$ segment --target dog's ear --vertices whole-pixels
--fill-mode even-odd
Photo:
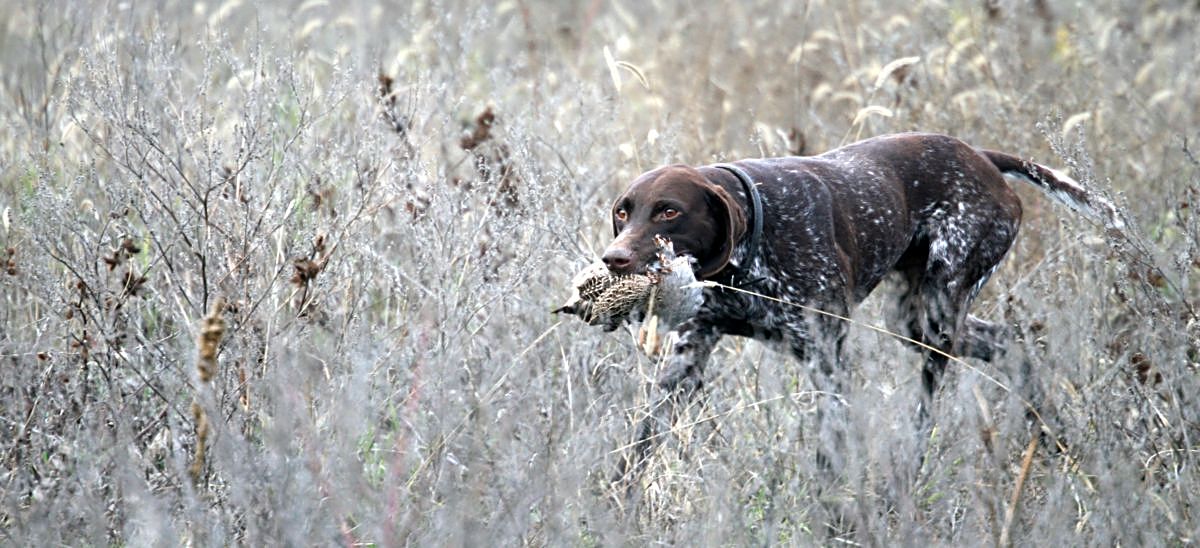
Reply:
[[[610,222],[614,238],[618,236],[617,221],[616,216],[614,212],[621,198],[619,197],[617,201],[613,203],[609,210],[610,216]]]
[[[613,236],[615,239],[619,233],[617,226],[617,221],[615,211],[618,205],[623,198],[623,196],[621,196],[611,205],[609,210],[610,216],[610,222],[612,230]]]
[[[705,200],[717,232],[713,248],[700,262],[695,276],[701,279],[708,278],[718,273],[728,265],[737,243],[747,230],[747,223],[743,210],[726,190],[720,186],[706,180],[702,185],[705,192]]]

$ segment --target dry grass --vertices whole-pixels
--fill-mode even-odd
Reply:
[[[1128,235],[1107,234],[1024,187],[1024,233],[975,310],[1020,332],[1016,350],[1000,362],[954,367],[936,405],[937,430],[918,474],[912,421],[920,357],[886,334],[854,327],[848,349],[847,479],[834,493],[852,508],[853,541],[865,544],[1180,545],[1196,540],[1199,331],[1193,276],[1200,267],[1198,69],[1200,9],[1195,3],[931,2],[903,11],[888,2],[735,2],[698,9],[692,3],[551,2],[259,5],[255,3],[85,3],[16,1],[0,7],[0,493],[0,542],[7,544],[524,544],[543,545],[824,543],[814,452],[814,398],[804,365],[754,343],[729,339],[718,348],[705,393],[656,452],[633,502],[607,484],[657,373],[625,333],[607,334],[547,313],[566,296],[570,275],[607,241],[606,208],[628,179],[658,164],[817,152],[873,134],[914,129],[942,132],[1066,168],[1087,186],[1112,195],[1133,228]],[[1044,442],[1036,445],[1020,394],[1043,394]],[[210,312],[219,301],[224,330],[215,348],[196,348]],[[887,299],[883,291],[855,313],[855,321],[884,325]]]

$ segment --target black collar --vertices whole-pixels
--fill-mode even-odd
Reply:
[[[740,182],[750,202],[752,216],[750,221],[751,229],[745,260],[748,269],[756,252],[762,235],[763,224],[762,201],[757,186],[746,172],[740,168],[731,164],[723,163],[714,165],[714,167],[723,169],[733,174]]]

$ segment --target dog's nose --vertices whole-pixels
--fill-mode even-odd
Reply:
[[[611,271],[617,274],[626,274],[631,270],[633,262],[633,254],[628,248],[609,248],[603,255],[602,260],[609,269]]]

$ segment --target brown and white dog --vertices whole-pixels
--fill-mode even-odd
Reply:
[[[845,321],[784,303],[798,304],[844,316],[890,274],[904,282],[898,305],[898,329],[906,336],[952,355],[966,355],[989,360],[1002,350],[1003,328],[968,315],[970,304],[1015,241],[1023,208],[1005,179],[1005,175],[1028,181],[1055,199],[1116,229],[1122,225],[1111,203],[1090,194],[1067,175],[1006,153],[978,149],[951,137],[920,132],[875,137],[811,157],[766,158],[699,167],[672,164],[638,176],[611,208],[615,238],[601,257],[612,272],[622,274],[644,271],[656,258],[655,236],[668,237],[678,253],[694,257],[697,278],[753,292],[766,298],[717,286],[706,288],[700,312],[677,327],[678,339],[668,351],[660,384],[665,400],[692,393],[701,384],[708,357],[722,335],[742,336],[777,343],[803,361],[816,365],[816,389],[841,394],[838,357],[849,326]],[[922,374],[924,393],[921,423],[948,361],[945,354],[927,351]],[[655,425],[653,417],[644,422],[638,435],[640,459],[648,449]],[[838,452],[836,446],[817,451],[819,455]]]

